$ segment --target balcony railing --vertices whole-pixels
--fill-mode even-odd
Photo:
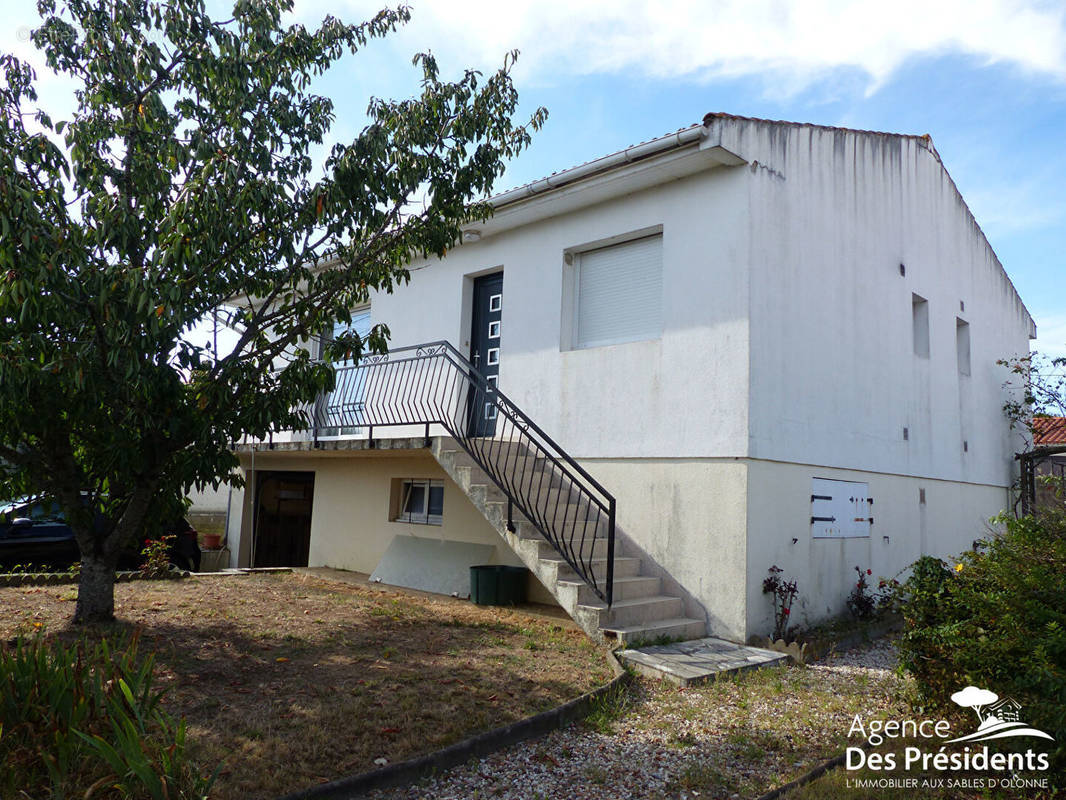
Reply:
[[[327,437],[365,436],[372,441],[382,428],[409,428],[399,434],[430,436],[432,426],[440,426],[458,443],[507,498],[508,529],[515,531],[515,510],[523,514],[578,575],[609,605],[612,601],[615,539],[615,499],[523,412],[480,373],[449,342],[443,341],[395,349],[386,354],[364,356],[357,365],[337,367],[335,390],[314,405],[312,434],[316,443]]]

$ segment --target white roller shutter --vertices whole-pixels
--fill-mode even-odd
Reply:
[[[577,259],[574,348],[584,348],[660,337],[662,329],[662,235],[657,235],[578,254]]]

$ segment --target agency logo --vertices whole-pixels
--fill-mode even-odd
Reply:
[[[847,735],[865,739],[864,745],[846,747],[845,769],[849,771],[866,769],[874,776],[848,778],[847,786],[858,788],[955,788],[976,789],[995,788],[1016,789],[1049,787],[1046,773],[1051,767],[1046,747],[1035,741],[1021,746],[1026,748],[1001,752],[981,742],[998,739],[1021,738],[1055,741],[1051,735],[1024,722],[1022,705],[1009,697],[1000,698],[995,692],[975,686],[967,686],[950,696],[959,707],[973,709],[978,721],[977,731],[955,737],[950,721],[943,719],[872,719],[856,714]],[[880,746],[896,739],[898,744],[883,751]]]
[[[1026,725],[1020,718],[1021,704],[1008,697],[1002,699],[994,692],[971,685],[951,695],[951,701],[964,708],[971,708],[977,716],[979,724],[977,732],[949,740],[944,744],[951,744],[961,742],[974,742],[1013,737],[1035,737],[1054,741],[1053,737],[1044,732]]]

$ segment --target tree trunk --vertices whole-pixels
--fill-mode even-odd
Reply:
[[[74,619],[75,623],[108,622],[114,620],[114,591],[116,560],[107,558],[88,551],[83,551],[81,565],[78,595]]]

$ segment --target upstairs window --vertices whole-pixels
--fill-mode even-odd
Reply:
[[[916,294],[912,294],[913,351],[916,356],[923,358],[929,358],[930,354],[929,322],[929,312],[928,301]]]
[[[970,329],[969,323],[957,317],[956,324],[957,362],[959,375],[971,375],[971,362]]]
[[[574,254],[574,310],[572,348],[578,349],[658,338],[662,332],[662,235],[659,234]]]

